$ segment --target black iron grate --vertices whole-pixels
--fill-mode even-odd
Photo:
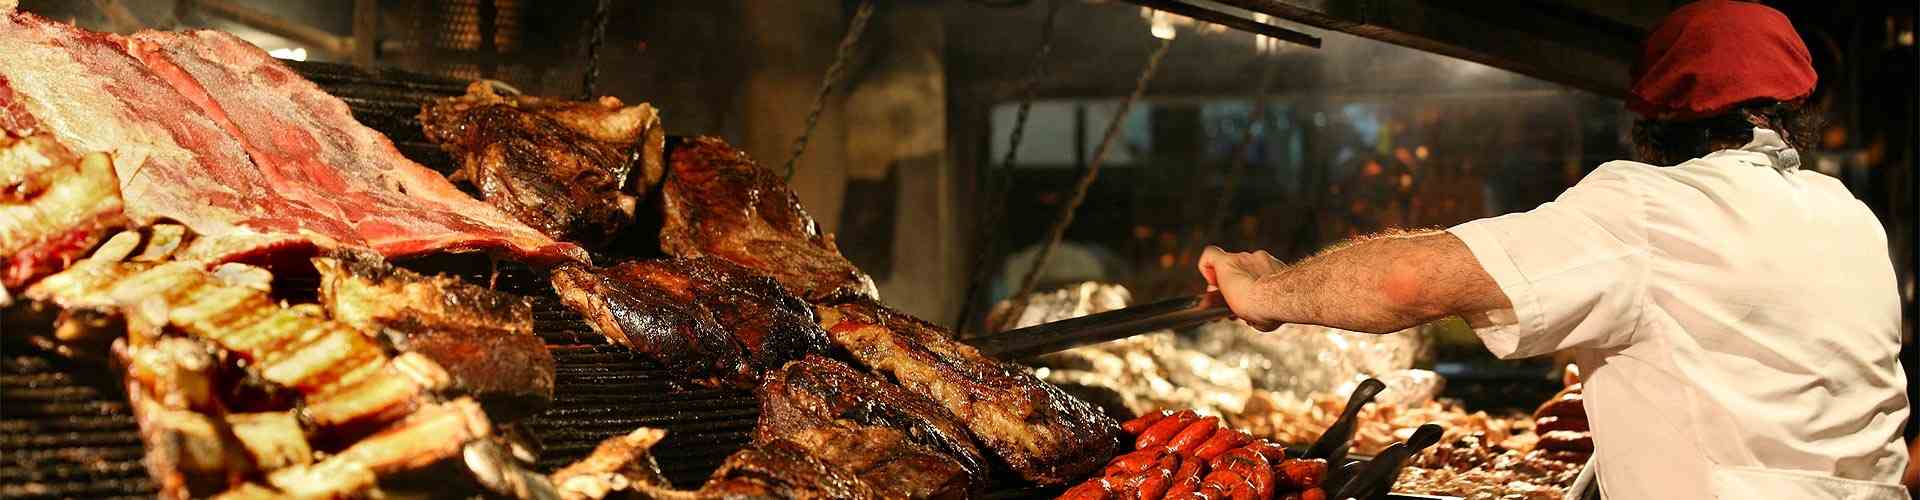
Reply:
[[[143,450],[135,421],[123,394],[98,380],[89,380],[75,374],[101,370],[69,365],[47,355],[24,352],[9,345],[9,352],[0,363],[0,453],[0,498],[151,498],[157,491],[141,462]]]

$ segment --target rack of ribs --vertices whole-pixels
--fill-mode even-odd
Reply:
[[[810,353],[824,353],[829,344],[825,333],[815,322],[812,308],[769,278],[724,260],[708,257],[621,262],[606,269],[564,265],[553,272],[552,281],[560,298],[610,341],[633,348],[703,386],[755,387],[764,373]]]
[[[837,249],[832,234],[822,234],[784,181],[720,139],[706,137],[671,140],[666,175],[661,192],[664,223],[660,233],[661,248],[670,255],[685,257],[709,255],[770,275],[795,294],[813,303],[832,302],[851,297],[878,297],[872,279],[854,267]]]
[[[387,340],[400,351],[421,354],[442,366],[452,377],[453,385],[478,399],[494,419],[508,421],[537,413],[551,402],[555,375],[553,357],[533,330],[531,305],[526,298],[497,292],[445,276],[426,276],[392,266],[371,252],[341,251],[312,260],[320,274],[319,299],[334,320],[368,331],[385,333]]]
[[[645,103],[628,107],[613,96],[587,102],[525,96],[500,96],[489,82],[476,82],[469,86],[466,95],[441,99],[424,107],[419,116],[427,137],[462,161],[450,180],[469,182],[477,187],[482,199],[554,239],[597,245],[605,242],[632,221],[642,197],[661,181],[664,132],[656,111]]]
[[[937,403],[959,418],[983,447],[1021,477],[1039,484],[1058,484],[1084,477],[1098,468],[1118,450],[1119,425],[1096,408],[1036,378],[1019,366],[985,357],[939,327],[868,300],[856,300],[842,304],[816,307],[822,323],[835,344],[844,349],[859,365]]]
[[[490,438],[493,425],[477,400],[449,394],[485,394],[420,352],[391,353],[383,337],[331,318],[316,304],[282,305],[269,296],[262,269],[231,263],[207,269],[207,262],[171,260],[169,253],[192,245],[182,242],[184,227],[117,234],[85,259],[32,285],[20,296],[29,304],[59,310],[53,330],[99,329],[126,333],[113,343],[112,359],[126,370],[124,380],[143,440],[148,444],[146,462],[164,497],[201,497],[224,492],[238,497],[340,497],[364,494],[407,474],[462,457],[467,446]],[[446,313],[452,308],[419,307],[423,314]],[[388,281],[401,271],[361,263],[386,272]]]
[[[0,307],[9,302],[7,290],[17,290],[83,256],[113,230],[124,223],[117,179],[108,156],[102,153],[75,155],[45,132],[22,136],[10,131],[0,131]]]

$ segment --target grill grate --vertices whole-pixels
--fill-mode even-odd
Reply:
[[[423,272],[447,273],[506,292],[533,297],[536,332],[542,337],[556,361],[556,396],[550,408],[520,424],[542,448],[537,468],[548,472],[582,458],[604,439],[644,426],[667,429],[667,438],[653,450],[667,478],[679,487],[698,487],[725,458],[749,443],[758,415],[758,403],[748,391],[683,387],[672,373],[626,348],[609,344],[572,311],[558,301],[542,273],[517,264],[501,263],[496,270],[423,261],[403,264]],[[79,366],[30,347],[8,344],[0,373],[0,498],[151,498],[157,491],[141,462],[144,451],[132,413],[114,374],[103,366]],[[336,64],[297,62],[291,66],[349,104],[357,120],[391,137],[402,154],[444,174],[452,172],[454,159],[424,139],[415,116],[425,100],[464,93],[464,83],[437,77],[392,71],[371,72]],[[1059,489],[1003,485],[984,494],[990,498],[1048,497]],[[275,285],[311,289],[315,282],[292,277]]]
[[[5,402],[0,414],[0,498],[151,498],[157,491],[141,462],[143,451],[135,421],[123,394],[98,380],[88,380],[75,374],[105,372],[99,367],[72,366],[44,354],[25,353],[9,344],[9,354],[0,360],[0,400]]]

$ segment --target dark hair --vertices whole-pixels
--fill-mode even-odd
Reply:
[[[1764,100],[1742,104],[1725,113],[1704,118],[1688,120],[1660,120],[1641,118],[1635,120],[1632,131],[1636,160],[1657,165],[1674,165],[1722,149],[1737,148],[1751,141],[1753,127],[1773,129],[1792,147],[1801,151],[1810,151],[1816,146],[1824,124],[1822,115],[1800,104]]]

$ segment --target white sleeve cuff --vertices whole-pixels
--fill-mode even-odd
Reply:
[[[1525,348],[1521,340],[1544,329],[1543,318],[1538,299],[1532,286],[1520,271],[1488,223],[1494,219],[1484,219],[1451,227],[1447,231],[1463,241],[1483,269],[1488,273],[1514,306],[1511,318],[1504,314],[1493,314],[1496,320],[1493,326],[1474,329],[1488,350],[1501,359],[1514,359],[1546,354]]]

